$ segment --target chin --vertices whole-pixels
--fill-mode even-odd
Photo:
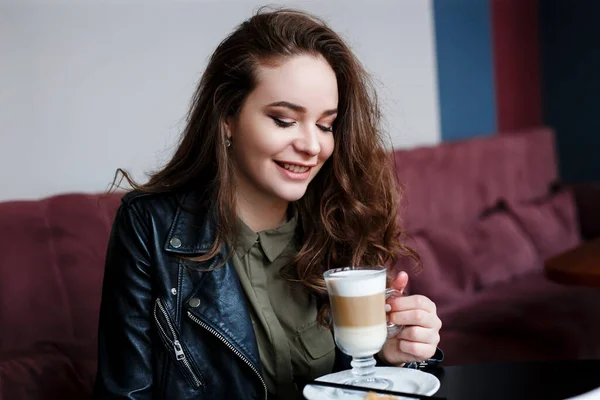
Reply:
[[[302,198],[305,194],[306,192],[306,188],[291,190],[283,191],[278,191],[277,196],[284,200],[289,202],[293,202],[298,200]]]

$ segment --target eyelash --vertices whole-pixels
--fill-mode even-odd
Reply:
[[[283,121],[276,117],[272,116],[269,117],[274,121],[276,125],[282,128],[287,128],[292,126],[296,123],[294,122],[287,122]],[[327,127],[320,125],[316,124],[318,128],[325,132],[332,132],[332,127]]]

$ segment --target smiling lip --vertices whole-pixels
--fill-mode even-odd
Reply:
[[[292,180],[301,181],[308,179],[310,175],[311,170],[314,165],[305,165],[297,163],[292,163],[276,161],[275,164],[285,177]],[[294,172],[283,167],[283,164],[288,164],[298,166],[307,167],[308,169],[303,172]]]
[[[281,164],[279,165],[286,164],[295,165],[303,167],[307,167],[311,168],[317,165],[315,164],[307,164],[295,162],[281,161],[277,160],[276,163]]]

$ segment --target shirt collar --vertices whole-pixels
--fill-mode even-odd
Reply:
[[[295,215],[285,223],[277,228],[256,232],[252,231],[240,218],[237,218],[237,230],[238,234],[237,238],[236,249],[239,254],[246,254],[258,240],[264,253],[271,263],[278,258],[294,237],[297,224],[297,216]]]

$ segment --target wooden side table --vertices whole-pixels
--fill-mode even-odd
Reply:
[[[570,285],[600,287],[600,238],[585,242],[576,248],[567,251],[551,258],[546,261],[544,267],[545,274],[547,278],[558,283]]]

